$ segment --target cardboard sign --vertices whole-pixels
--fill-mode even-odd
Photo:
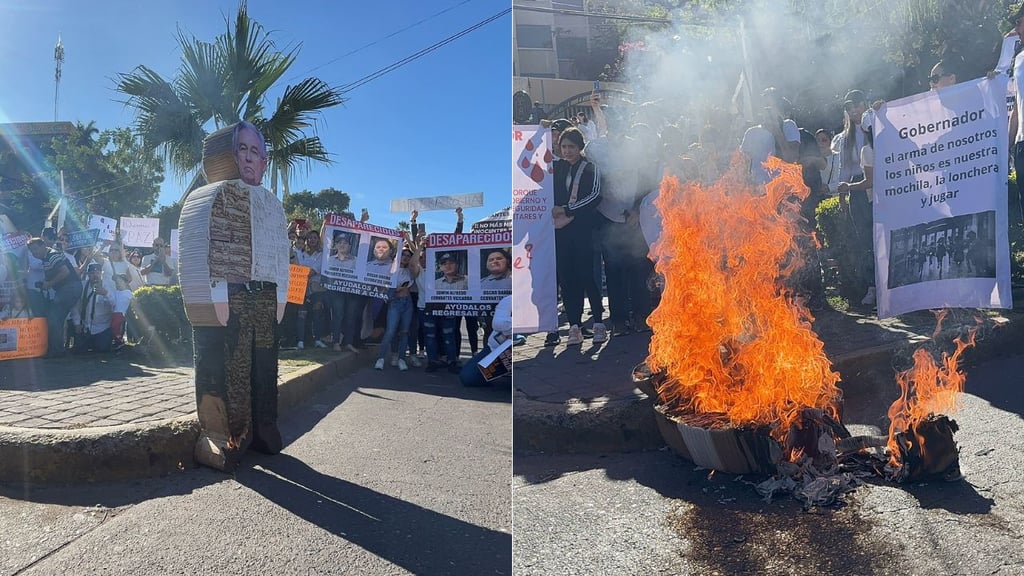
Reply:
[[[179,253],[179,233],[178,229],[171,229],[170,236],[169,240],[171,248],[171,256],[177,260]]]
[[[154,239],[159,236],[159,219],[155,218],[143,218],[121,217],[120,223],[122,242],[125,246],[138,247],[151,247]]]
[[[466,208],[483,206],[483,193],[473,193],[469,194],[402,199],[392,199],[390,212],[408,213],[414,210],[420,211],[439,210],[452,210],[459,207]]]
[[[0,361],[5,360],[25,358],[33,358],[45,356],[47,351],[47,324],[45,318],[33,318],[31,319],[14,319],[0,321]]]
[[[91,215],[88,224],[88,229],[95,229],[99,230],[99,239],[105,241],[114,241],[116,238],[117,221],[115,219],[97,215]]]
[[[287,302],[302,305],[305,301],[307,287],[311,268],[304,266],[291,264],[290,267],[290,278],[288,288]]]
[[[389,295],[389,288],[397,288],[393,274],[398,267],[404,243],[404,233],[399,231],[356,221],[334,214],[328,214],[324,222],[322,235],[324,248],[320,283],[326,289],[366,296],[386,300]]]
[[[68,234],[68,241],[65,250],[70,250],[90,246],[94,246],[97,242],[100,231],[97,229],[92,229],[88,230],[83,230],[72,232]]]
[[[503,298],[512,294],[513,281],[510,251],[512,238],[511,229],[498,232],[489,232],[458,234],[433,234],[427,237],[425,272],[429,275],[424,280],[425,293],[419,295],[425,301],[424,310],[432,316],[473,316],[490,315],[495,307]],[[455,263],[446,267],[442,264],[445,260]]]
[[[512,365],[512,351],[513,339],[508,339],[499,345],[497,348],[480,360],[478,367],[485,380],[489,382],[509,373]]]

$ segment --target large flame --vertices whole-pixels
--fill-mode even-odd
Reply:
[[[976,329],[972,328],[968,332],[966,340],[961,338],[955,340],[956,349],[952,354],[944,353],[938,363],[927,349],[919,348],[913,354],[914,366],[897,374],[896,378],[901,390],[901,395],[888,409],[890,424],[888,443],[891,465],[900,466],[900,451],[897,442],[897,433],[902,432],[914,434],[919,424],[931,415],[950,414],[958,409],[960,396],[966,377],[958,366],[962,352],[975,344]],[[937,314],[939,327],[945,315],[945,310]]]
[[[694,183],[683,184],[671,177],[664,179],[656,204],[663,219],[663,235],[651,251],[657,258],[656,270],[665,276],[665,287],[660,305],[648,319],[654,331],[648,363],[652,370],[666,371],[657,392],[667,408],[678,413],[719,414],[730,426],[769,425],[780,442],[805,406],[819,408],[837,417],[838,375],[832,371],[821,342],[811,329],[812,315],[781,282],[802,264],[795,238],[798,233],[799,203],[808,193],[798,166],[771,159],[766,167],[780,174],[760,191],[748,185],[737,163],[721,180],[707,187]]]

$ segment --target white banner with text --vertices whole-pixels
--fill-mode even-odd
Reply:
[[[322,231],[323,255],[321,274],[321,285],[327,289],[387,300],[389,289],[395,287],[393,274],[399,265],[399,257],[403,248],[403,238],[400,231],[381,227],[329,213],[325,219]]]
[[[880,109],[875,119],[873,195],[874,237],[878,316],[884,318],[916,310],[948,307],[1011,308],[1009,250],[1007,220],[1007,174],[1008,160],[1006,94],[1007,76],[999,75],[993,79],[979,79],[889,102]]]
[[[424,309],[433,316],[490,316],[498,302],[512,293],[511,252],[512,231],[508,230],[501,232],[431,234],[427,236],[424,286],[426,290]]]
[[[516,125],[512,129],[513,191],[513,238],[512,245],[513,283],[513,330],[518,333],[531,333],[556,330],[558,323],[555,254],[555,231],[551,212],[553,207],[553,157],[550,149],[551,131],[538,126]]]

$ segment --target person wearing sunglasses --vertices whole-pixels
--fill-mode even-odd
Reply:
[[[957,75],[945,62],[939,61],[931,70],[928,78],[930,89],[934,91],[943,88],[957,84]]]
[[[143,258],[140,272],[146,279],[146,283],[150,285],[172,285],[176,283],[177,265],[176,259],[171,256],[169,244],[158,236],[152,243],[154,252]]]

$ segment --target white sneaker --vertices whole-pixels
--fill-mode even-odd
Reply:
[[[403,359],[398,359],[397,364],[400,371],[407,371],[408,367],[406,363]]]
[[[320,340],[315,340],[315,348],[319,348],[321,349],[328,348],[326,344]]]
[[[393,354],[391,358],[390,365],[393,367],[397,367],[399,364],[399,359],[397,355],[398,354]]]
[[[423,363],[415,356],[409,356],[408,359],[408,364],[412,366],[417,368],[422,367]]]
[[[374,369],[377,370],[383,370],[384,368],[384,360],[383,358],[379,358],[374,365]]]
[[[304,342],[302,341],[298,341],[296,346],[298,350],[304,350]]]
[[[876,302],[876,290],[873,286],[868,288],[866,293],[864,297],[861,301],[861,305],[874,305]]]
[[[578,325],[572,325],[569,330],[567,345],[571,346],[575,345],[579,345],[583,343],[583,338],[582,333]]]
[[[593,343],[602,343],[608,341],[608,332],[606,326],[602,323],[595,323],[593,327]]]

